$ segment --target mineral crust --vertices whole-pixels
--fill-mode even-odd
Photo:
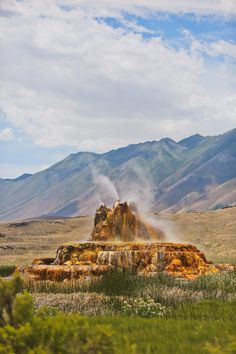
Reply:
[[[109,208],[102,204],[99,209],[97,209],[94,220],[94,228],[92,232],[91,239],[93,241],[123,241],[125,242],[141,240],[145,241],[150,240],[154,241],[160,240],[164,240],[165,236],[164,232],[157,228],[152,226],[151,224],[143,220],[137,211],[134,212],[127,202],[122,203],[118,200],[113,207],[114,208]]]
[[[45,264],[44,259],[38,259],[34,261],[32,266],[26,267],[24,272],[30,279],[37,280],[46,280],[61,281],[65,279],[75,279],[101,275],[111,269],[122,270],[129,270],[135,272],[140,275],[154,275],[160,272],[166,272],[175,276],[183,278],[192,279],[200,275],[218,272],[217,267],[207,261],[203,253],[199,251],[196,247],[190,244],[163,243],[151,242],[90,242],[73,245],[63,245],[58,248],[57,257],[51,265]]]

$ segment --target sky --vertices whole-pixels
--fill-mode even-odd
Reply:
[[[46,168],[70,154],[81,151],[103,152],[125,145],[169,137],[177,141],[185,137],[198,133],[204,135],[218,135],[236,127],[236,0],[231,0],[39,0],[0,0],[0,80],[0,178],[14,178],[24,173],[33,173]]]

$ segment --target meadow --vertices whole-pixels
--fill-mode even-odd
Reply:
[[[125,272],[111,272],[96,281],[87,284],[75,283],[63,283],[43,282],[31,283],[23,281],[18,274],[10,279],[0,278],[0,354],[47,353],[87,353],[143,353],[147,354],[152,353],[236,353],[236,272],[224,272],[209,276],[204,276],[190,282],[164,275],[148,278]]]

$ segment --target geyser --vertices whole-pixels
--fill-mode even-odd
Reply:
[[[54,259],[47,258],[34,260],[32,266],[27,266],[24,270],[24,274],[33,280],[48,280],[59,281],[77,279],[84,279],[102,275],[111,269],[118,270],[131,270],[136,273],[142,275],[154,275],[160,272],[165,272],[178,277],[189,279],[193,279],[200,275],[218,272],[221,267],[208,262],[204,254],[191,244],[184,244],[165,242],[161,242],[165,237],[164,233],[160,230],[144,222],[130,207],[126,202],[122,203],[117,201],[113,208],[108,208],[102,204],[96,212],[94,222],[94,228],[91,234],[90,241],[85,243],[63,245],[58,248],[56,258]]]
[[[98,208],[95,215],[94,224],[94,228],[91,237],[91,241],[115,241],[130,242],[143,240],[147,241],[151,241],[164,240],[166,235],[159,229],[146,222],[144,222],[140,216],[134,212],[127,202],[121,203],[120,201],[116,201],[113,208],[109,208],[102,204],[99,209]]]

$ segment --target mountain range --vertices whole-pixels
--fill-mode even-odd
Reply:
[[[136,202],[141,210],[156,212],[164,211],[173,212],[196,210],[201,211],[236,205],[236,128],[222,135],[204,137],[197,134],[177,142],[169,138],[131,145],[101,154],[89,152],[80,152],[69,156],[45,170],[31,175],[25,174],[15,179],[0,179],[0,220],[4,221],[9,220],[51,216],[64,217],[93,214],[100,203],[113,204],[116,199],[126,200]]]

